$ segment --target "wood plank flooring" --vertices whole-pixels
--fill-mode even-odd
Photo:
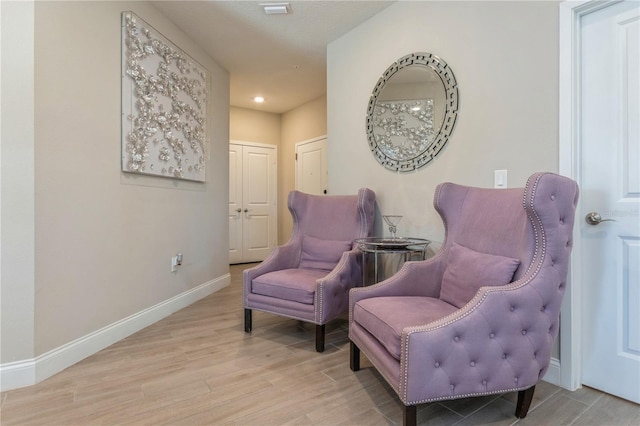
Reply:
[[[232,265],[230,286],[107,348],[37,385],[0,394],[0,422],[3,426],[20,425],[357,425],[393,425],[402,423],[401,404],[393,391],[363,357],[361,371],[354,373],[349,369],[349,350],[346,319],[327,325],[327,348],[323,354],[315,353],[314,326],[254,311],[253,334],[244,334],[243,326],[241,271],[250,265]],[[537,386],[529,417],[519,420],[514,417],[515,394],[509,394],[421,405],[418,410],[418,422],[422,425],[581,425],[616,426],[640,424],[640,406],[588,388],[571,393],[544,382]]]

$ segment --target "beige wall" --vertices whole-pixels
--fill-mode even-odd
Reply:
[[[254,142],[279,146],[281,139],[281,114],[272,113],[236,107],[230,107],[230,124],[229,131],[231,140],[247,142]]]
[[[14,332],[34,336],[33,358],[194,288],[228,274],[228,246],[217,241],[227,241],[229,75],[152,6],[142,2],[35,2],[34,59],[35,97],[33,122],[27,125],[35,129],[34,148],[35,180],[28,192],[34,195],[35,261],[34,306],[24,306],[19,294],[3,291],[13,283],[3,281],[2,301],[34,314],[33,327],[18,321],[19,317],[6,317],[4,307],[1,322],[10,324]],[[207,164],[207,183],[198,183],[126,174],[120,172],[121,62],[121,11],[132,10],[209,70],[211,83],[208,108],[209,158]],[[26,358],[24,353],[3,345],[2,362]],[[170,259],[178,250],[185,256],[179,273],[170,273]],[[21,31],[7,36],[22,40]],[[29,179],[29,170],[24,170],[25,179]],[[3,25],[3,42],[7,35]]]
[[[448,181],[491,188],[494,169],[507,169],[509,187],[522,186],[534,171],[558,171],[558,2],[437,2],[397,2],[328,46],[328,97],[329,187],[332,193],[350,193],[365,185],[376,191],[378,204],[381,212],[405,215],[399,227],[399,234],[442,240],[443,227],[431,204],[437,183]],[[365,123],[367,107],[374,86],[382,74],[394,61],[411,52],[430,52],[443,58],[452,69],[459,85],[460,102],[459,115],[451,140],[433,161],[418,171],[399,175],[380,166],[368,149]],[[381,234],[382,227],[378,219],[375,230]]]
[[[287,205],[288,193],[295,188],[295,144],[307,140],[326,135],[326,96],[322,96],[283,114],[277,114],[235,107],[230,108],[230,139],[236,141],[255,142],[278,145],[278,223],[279,245],[289,240],[293,224]]]

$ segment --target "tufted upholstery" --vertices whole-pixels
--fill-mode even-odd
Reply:
[[[324,351],[324,325],[348,310],[348,290],[362,282],[360,250],[352,242],[357,238],[370,236],[373,230],[375,206],[375,192],[365,188],[359,190],[357,195],[329,196],[319,196],[293,191],[288,196],[288,206],[293,218],[294,226],[291,238],[287,243],[276,248],[267,259],[258,265],[243,272],[243,300],[245,311],[245,332],[251,332],[251,310],[257,310],[272,313],[316,324],[316,351]]]
[[[524,189],[501,190],[474,188],[447,183],[437,186],[433,204],[445,224],[445,240],[440,251],[431,259],[418,262],[407,262],[396,275],[374,286],[354,289],[350,293],[350,314],[351,368],[359,370],[359,353],[361,349],[398,394],[405,405],[405,422],[415,422],[415,405],[425,402],[521,390],[516,416],[524,418],[533,394],[533,387],[544,375],[549,365],[552,346],[558,332],[559,314],[566,283],[578,189],[574,181],[554,174],[538,172],[529,178]],[[447,303],[439,299],[441,282],[446,268],[449,250],[456,243],[482,253],[515,258],[520,262],[510,283],[483,286],[462,308],[442,306]],[[359,313],[365,307],[369,317],[395,310],[394,327],[399,330],[399,354],[389,353],[389,341],[380,341],[381,330],[372,328],[371,319]],[[442,316],[422,322],[416,321],[415,316],[402,314],[408,310],[422,308],[435,305]],[[385,300],[378,303],[378,312],[371,300]]]

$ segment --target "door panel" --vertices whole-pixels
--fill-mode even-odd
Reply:
[[[640,262],[640,168],[639,131],[640,69],[638,65],[640,54],[639,32],[640,14],[637,2],[621,2],[586,15],[581,22],[582,59],[581,72],[582,114],[581,121],[582,149],[581,160],[582,180],[581,223],[583,294],[583,384],[640,403],[640,274],[637,267]],[[589,224],[583,219],[589,212],[598,212],[604,220],[598,224]]]
[[[248,232],[246,232],[246,241],[245,245],[250,257],[258,251],[268,249],[270,248],[270,232],[269,217],[266,215],[251,215],[249,220],[247,221],[248,225]]]
[[[327,138],[301,143],[296,145],[296,189],[309,194],[322,195],[327,193],[328,180],[327,151]]]
[[[248,262],[264,260],[275,246],[277,242],[275,209],[276,203],[275,154],[273,149],[251,146],[245,146],[243,152],[245,169],[243,184],[244,216],[244,230],[249,232],[244,232],[244,261]]]

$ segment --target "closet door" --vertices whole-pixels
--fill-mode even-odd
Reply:
[[[253,144],[243,144],[231,143],[230,148],[229,232],[230,237],[229,246],[230,263],[241,263],[262,261],[268,256],[276,245],[277,234],[276,148],[272,146]]]

